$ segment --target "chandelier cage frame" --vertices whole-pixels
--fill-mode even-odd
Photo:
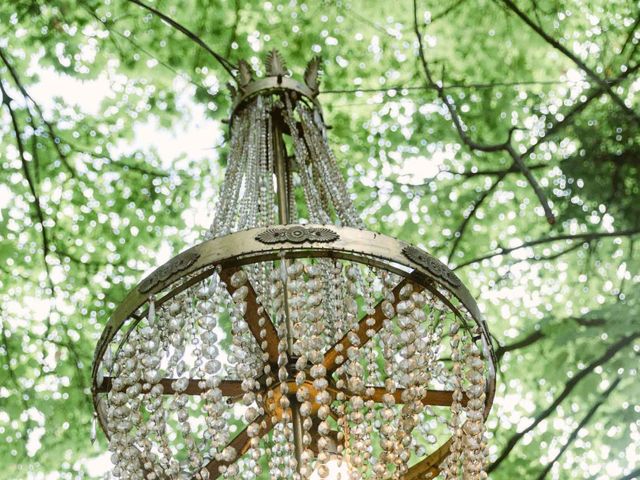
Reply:
[[[229,440],[226,450],[204,458],[206,463],[196,470],[183,469],[178,476],[157,471],[153,465],[142,462],[140,478],[235,478],[229,468],[249,450],[268,437],[276,424],[290,425],[289,438],[293,444],[293,471],[300,478],[310,476],[300,470],[305,461],[305,449],[316,455],[314,465],[322,463],[317,455],[346,451],[349,423],[343,420],[344,431],[318,434],[316,421],[304,423],[300,410],[302,403],[296,395],[304,388],[314,393],[314,377],[329,394],[329,409],[338,400],[348,403],[355,397],[362,399],[370,409],[411,404],[458,409],[454,416],[466,407],[470,395],[482,402],[482,424],[486,420],[494,400],[496,381],[495,358],[488,327],[472,295],[455,273],[429,253],[402,241],[355,226],[291,222],[292,192],[287,170],[292,168],[283,137],[291,134],[290,125],[279,119],[277,111],[271,114],[271,145],[274,162],[273,172],[279,224],[246,229],[212,237],[174,257],[142,280],[117,307],[106,324],[96,347],[92,370],[92,393],[96,419],[107,438],[126,435],[109,423],[122,405],[142,406],[151,398],[202,396],[214,387],[203,378],[187,377],[177,388],[176,378],[165,377],[150,383],[138,375],[137,380],[121,380],[114,372],[115,358],[122,356],[132,338],[147,326],[147,335],[157,312],[182,295],[194,295],[195,289],[214,282],[227,292],[233,305],[239,295],[243,320],[264,361],[265,371],[248,383],[238,379],[220,379],[215,387],[230,406],[241,402],[245,395],[263,400],[257,416]],[[341,366],[350,363],[349,353],[373,343],[376,335],[399,314],[400,302],[426,295],[453,319],[449,337],[457,337],[456,331],[464,332],[471,348],[482,361],[482,391],[469,394],[470,390],[434,389],[418,383],[402,388],[366,385],[357,393],[351,390],[349,381],[341,382],[336,373],[345,376]],[[294,353],[294,327],[288,311],[279,321],[259,301],[264,300],[250,274],[265,265],[287,269],[296,262],[345,262],[393,277],[398,282],[364,314],[364,307],[356,308],[358,316],[322,353],[321,364],[325,376],[309,375],[309,365],[302,369],[295,368],[300,357]],[[266,77],[255,80],[247,63],[240,62],[236,79],[238,90],[232,87],[231,129],[237,115],[259,97],[285,97],[293,103],[304,102],[316,113],[316,121],[323,126],[321,107],[317,100],[320,62],[314,58],[307,68],[304,83],[291,79],[279,54],[273,51],[267,59]],[[466,447],[463,421],[452,427],[451,436],[423,458],[407,460],[390,477],[408,480],[434,478],[445,470],[445,478],[453,478],[452,451],[459,456]],[[486,478],[481,467],[475,467],[465,478]],[[398,425],[407,418],[419,418],[417,409],[407,413],[403,408]],[[323,404],[312,401],[311,416],[316,415]],[[115,402],[115,386],[127,394]],[[283,280],[285,310],[288,284]],[[312,445],[304,441],[306,433],[313,437]],[[341,420],[332,410],[330,414],[339,425]],[[395,313],[389,318],[387,302]],[[410,388],[414,395],[405,404]],[[145,450],[132,442],[134,449]],[[246,280],[238,285],[240,275]],[[233,455],[223,455],[232,448]],[[258,425],[250,435],[252,424]]]

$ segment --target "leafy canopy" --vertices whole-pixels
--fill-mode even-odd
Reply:
[[[626,0],[562,1],[456,0],[403,2],[331,1],[156,1],[151,5],[188,28],[231,64],[245,58],[259,70],[266,50],[281,49],[298,75],[313,54],[325,59],[321,98],[332,141],[356,203],[370,228],[423,246],[451,264],[475,293],[494,334],[500,360],[498,399],[490,419],[492,478],[633,478],[640,453],[640,384],[637,379],[640,278],[634,244],[640,230],[639,15],[637,3]],[[0,82],[3,101],[0,117],[0,464],[0,478],[76,478],[91,474],[91,459],[107,450],[102,436],[92,447],[89,375],[94,344],[109,313],[144,273],[195,241],[211,219],[226,150],[224,132],[229,99],[224,87],[230,76],[208,52],[150,12],[127,0],[17,0],[0,2]],[[194,128],[208,147],[199,149],[189,143]]]

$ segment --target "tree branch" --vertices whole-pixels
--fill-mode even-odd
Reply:
[[[640,122],[640,118],[636,112],[626,105],[624,101],[614,92],[611,86],[594,71],[589,67],[572,52],[570,51],[559,42],[531,20],[525,13],[516,6],[512,0],[500,0],[506,7],[514,13],[528,26],[548,43],[568,58],[577,66],[582,70],[594,81],[604,89],[613,101],[617,104],[636,122]]]
[[[571,393],[576,386],[591,372],[611,359],[621,350],[629,345],[635,340],[640,337],[640,332],[635,332],[627,336],[623,337],[609,347],[603,354],[566,382],[562,391],[554,400],[551,405],[537,415],[528,427],[512,436],[509,440],[496,460],[487,469],[487,473],[494,471],[506,458],[520,440],[528,433],[534,429],[545,419],[552,414],[555,410]]]
[[[20,384],[16,374],[12,366],[11,362],[12,354],[9,345],[9,339],[6,333],[5,328],[4,321],[4,317],[2,314],[0,317],[0,336],[6,355],[7,360],[6,363],[9,376],[16,389],[16,393],[22,405],[25,410],[29,408],[29,406],[22,394],[23,387]]]
[[[24,98],[26,103],[31,103],[37,111],[38,115],[46,127],[51,141],[58,155],[63,166],[65,167],[72,177],[76,176],[75,170],[70,166],[67,156],[62,150],[60,143],[60,138],[56,133],[52,124],[45,118],[44,113],[39,105],[31,96],[26,89],[21,81],[19,76],[6,55],[2,48],[0,48],[0,58],[8,70],[11,77]]]
[[[594,100],[604,94],[606,90],[602,86],[598,85],[587,92],[584,100],[573,106],[568,112],[563,115],[563,119],[561,121],[554,124],[550,128],[546,130],[540,140],[544,139],[545,140],[558,133],[564,126],[568,124],[570,120],[585,110],[588,105]],[[613,87],[619,84],[640,69],[640,63],[631,67],[614,79],[608,82],[609,86]],[[537,142],[529,147],[522,157],[528,157],[536,149],[540,142]]]
[[[241,8],[240,3],[241,0],[234,0],[234,22],[231,31],[230,37],[228,42],[226,51],[225,56],[229,57],[231,54],[234,42],[236,42],[237,38],[238,29],[241,17],[240,12]]]
[[[541,330],[537,330],[532,332],[520,340],[518,340],[511,344],[507,345],[501,345],[497,348],[495,352],[497,361],[500,362],[502,358],[506,353],[523,348],[531,345],[544,338],[545,338],[545,334]]]
[[[465,217],[454,235],[454,239],[448,258],[448,263],[450,263],[462,238],[467,226],[472,218],[473,218],[476,212],[484,202],[491,194],[495,190],[499,183],[503,180],[507,173],[508,172],[504,172],[498,176],[489,188],[484,191],[475,201],[472,205],[471,209],[466,217]]]
[[[632,480],[640,478],[640,468],[637,468],[631,472],[630,473],[619,478],[618,480]]]
[[[525,164],[524,160],[511,145],[511,138],[514,128],[510,130],[506,142],[495,144],[488,144],[480,143],[472,139],[467,135],[465,127],[452,101],[446,94],[442,85],[435,81],[432,75],[425,55],[424,44],[418,21],[417,6],[417,0],[413,0],[414,25],[414,29],[418,43],[420,61],[428,84],[435,89],[439,97],[446,107],[452,119],[454,126],[457,131],[460,138],[464,144],[473,150],[487,153],[503,151],[509,155],[531,185],[544,211],[548,222],[551,224],[555,223],[555,218],[548,201],[545,195],[534,176]]]
[[[233,70],[234,70],[235,66],[225,58],[211,49],[203,40],[194,33],[179,23],[163,13],[139,0],[128,0],[131,2],[143,8],[157,16],[174,28],[182,33],[188,38],[212,55],[217,62],[230,74],[232,78],[235,78]]]
[[[174,74],[195,86],[205,92],[209,89],[201,83],[196,81],[188,75],[176,69],[131,38],[132,36],[126,36],[121,32],[110,26],[116,23],[116,20],[106,21],[99,17],[90,7],[83,3],[82,5],[83,9],[104,27],[109,33],[117,36],[129,43],[142,52],[151,58],[155,60],[162,66]],[[111,42],[120,53],[123,56],[122,50],[118,43],[117,44],[110,34],[108,37]]]
[[[552,242],[566,240],[576,240],[591,241],[609,237],[619,237],[632,236],[640,233],[640,228],[633,230],[627,230],[611,232],[597,232],[577,234],[567,234],[545,237],[523,243],[515,247],[501,248],[493,252],[462,263],[453,268],[455,270],[499,256],[504,256],[521,249]]]
[[[568,439],[551,461],[545,467],[535,480],[543,480],[548,474],[559,459],[565,452],[577,437],[580,430],[585,427],[597,411],[603,404],[605,402],[621,381],[621,377],[618,377],[605,392],[603,392],[597,402],[596,402],[582,419],[578,425],[571,433]]]
[[[37,218],[41,228],[40,232],[43,250],[43,262],[52,296],[54,292],[54,288],[47,260],[47,256],[50,251],[50,244],[45,225],[45,216],[38,193],[35,188],[35,185],[28,167],[25,149],[21,136],[21,131],[17,116],[11,104],[13,100],[8,94],[5,88],[4,83],[0,77],[0,91],[3,97],[2,103],[6,106],[10,116],[21,163],[22,171],[34,200],[32,202],[35,208]]]
[[[432,24],[450,14],[451,13],[463,4],[466,0],[457,0],[448,7],[447,8],[431,17],[430,22]]]
[[[503,178],[507,174],[521,172],[518,166],[513,163],[511,166],[505,169],[487,169],[481,170],[460,172],[446,171],[444,170],[438,173],[450,173],[453,175],[460,175],[467,178],[470,178],[478,176],[497,176]],[[550,167],[549,163],[540,163],[527,167],[531,170],[536,170]]]
[[[506,353],[530,346],[547,337],[543,330],[534,330],[519,340],[517,340],[513,343],[508,345],[499,345],[495,352],[496,357],[498,362],[500,362],[502,358]],[[566,319],[576,322],[579,326],[590,327],[603,326],[607,322],[602,318],[570,317]]]

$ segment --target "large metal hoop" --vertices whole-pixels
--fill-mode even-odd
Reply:
[[[385,269],[427,289],[439,297],[458,317],[463,318],[463,313],[440,293],[440,288],[449,291],[460,303],[479,328],[484,357],[487,363],[485,413],[486,419],[493,403],[495,392],[496,361],[487,326],[475,301],[466,287],[450,269],[428,253],[401,241],[374,232],[347,227],[338,227],[331,225],[286,225],[277,227],[257,228],[243,231],[206,241],[183,252],[160,267],[140,282],[116,309],[107,323],[96,348],[92,373],[92,387],[93,399],[101,427],[106,431],[103,415],[98,406],[99,400],[98,370],[107,347],[128,319],[139,321],[144,315],[137,311],[146,304],[150,297],[169,289],[168,293],[159,299],[159,304],[181,291],[213,274],[217,267],[223,270],[258,262],[291,258],[303,258],[324,257],[348,260]],[[439,472],[438,466],[448,453],[451,439],[413,468],[411,478],[431,478]],[[169,288],[177,282],[181,282],[174,289]]]

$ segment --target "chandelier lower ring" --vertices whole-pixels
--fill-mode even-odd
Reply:
[[[260,262],[307,258],[326,258],[350,261],[385,270],[401,277],[400,286],[410,284],[421,290],[427,290],[460,319],[464,326],[475,331],[474,340],[479,341],[486,366],[484,419],[492,406],[495,390],[495,358],[487,327],[473,298],[468,290],[449,268],[424,251],[387,236],[359,229],[329,225],[284,225],[277,233],[273,227],[247,230],[206,241],[182,253],[157,269],[140,283],[116,309],[107,324],[97,345],[92,373],[92,392],[99,423],[109,438],[109,430],[105,413],[100,406],[100,397],[112,389],[112,379],[99,374],[105,352],[119,330],[128,329],[116,350],[116,354],[139,323],[147,316],[151,297],[156,309],[182,292],[218,272],[220,277],[228,286],[230,295],[234,293],[230,278],[244,266]],[[252,334],[258,340],[261,328],[266,334],[262,344],[267,362],[274,370],[278,365],[277,333],[273,325],[259,327],[255,292],[248,294],[248,307],[245,319]],[[432,478],[438,474],[439,466],[449,453],[452,443],[451,438],[410,470],[405,478]],[[339,356],[352,345],[353,337],[346,334],[324,357],[323,363],[329,372],[339,364]],[[425,405],[451,406],[451,391],[430,391],[424,398]],[[242,395],[240,382],[225,382],[223,395],[232,400]],[[181,393],[188,395],[200,395],[204,390],[202,380],[192,379]],[[278,382],[268,385],[263,378],[257,380],[262,395],[277,391]],[[348,396],[352,393],[330,381],[328,390],[334,399],[337,394]],[[160,381],[166,394],[172,393],[174,379],[166,378]],[[372,397],[364,399],[382,403],[384,389],[375,389]],[[239,456],[248,448],[248,443],[241,444],[237,436],[233,445]],[[376,324],[367,328],[380,328],[384,319],[380,312],[375,313]],[[216,477],[217,467],[225,463],[211,460],[211,470]],[[364,326],[356,335],[366,338]],[[295,382],[292,374],[285,383]],[[403,403],[399,391],[396,400]]]

